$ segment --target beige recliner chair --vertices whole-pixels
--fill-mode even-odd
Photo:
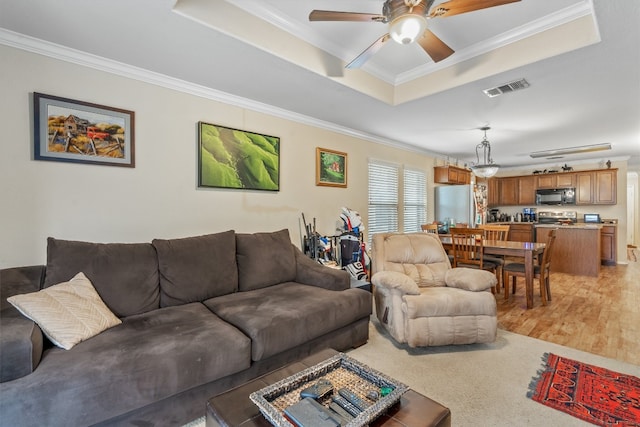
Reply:
[[[372,253],[372,280],[376,314],[382,326],[387,329],[395,340],[413,347],[494,342],[496,337],[497,325],[496,300],[490,289],[497,281],[495,275],[487,271],[465,268],[452,268],[447,255],[437,235],[428,233],[382,233],[373,236]]]

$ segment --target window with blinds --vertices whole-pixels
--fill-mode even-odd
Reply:
[[[416,170],[405,169],[403,172],[403,180],[404,186],[403,190],[404,196],[403,201],[404,205],[403,224],[404,233],[421,231],[421,225],[426,223],[426,176],[424,172]]]
[[[368,222],[367,227],[369,248],[371,247],[372,235],[377,233],[398,231],[398,200],[399,170],[398,166],[375,161],[370,161],[368,167]]]

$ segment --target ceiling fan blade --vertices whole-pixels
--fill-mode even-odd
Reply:
[[[313,10],[309,16],[309,21],[352,21],[359,22],[380,21],[382,22],[385,18],[383,15],[375,14],[351,12],[329,11],[321,10]]]
[[[422,36],[417,41],[420,45],[431,58],[434,62],[438,62],[448,57],[455,52],[432,32],[427,29]]]
[[[449,0],[438,5],[429,12],[429,17],[433,18],[438,17],[446,17],[488,8],[521,1],[522,0]]]
[[[378,39],[348,64],[344,68],[352,69],[361,67],[364,63],[370,59],[375,53],[379,51],[382,46],[390,39],[390,35],[387,33],[382,36]]]

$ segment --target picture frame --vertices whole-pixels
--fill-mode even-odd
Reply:
[[[135,115],[133,111],[41,93],[33,93],[34,126],[34,144],[33,159],[38,160],[128,167],[135,168],[135,144],[134,137]]]
[[[280,175],[280,141],[279,137],[203,122],[198,122],[198,187],[205,187],[248,190],[279,191]]]
[[[325,186],[345,188],[347,187],[347,153],[318,147],[316,149],[316,186]]]

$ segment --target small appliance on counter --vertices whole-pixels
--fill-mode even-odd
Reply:
[[[541,224],[573,224],[577,222],[577,211],[541,211],[538,215],[538,223]]]
[[[537,213],[536,215],[537,209],[535,208],[523,208],[523,219],[521,219],[525,222],[536,222],[537,220]]]
[[[499,222],[500,218],[500,213],[499,209],[495,208],[491,208],[488,213],[487,220],[488,223]]]
[[[583,219],[584,223],[601,223],[603,222],[601,219],[599,214],[589,213],[591,214],[585,214],[583,215]]]

